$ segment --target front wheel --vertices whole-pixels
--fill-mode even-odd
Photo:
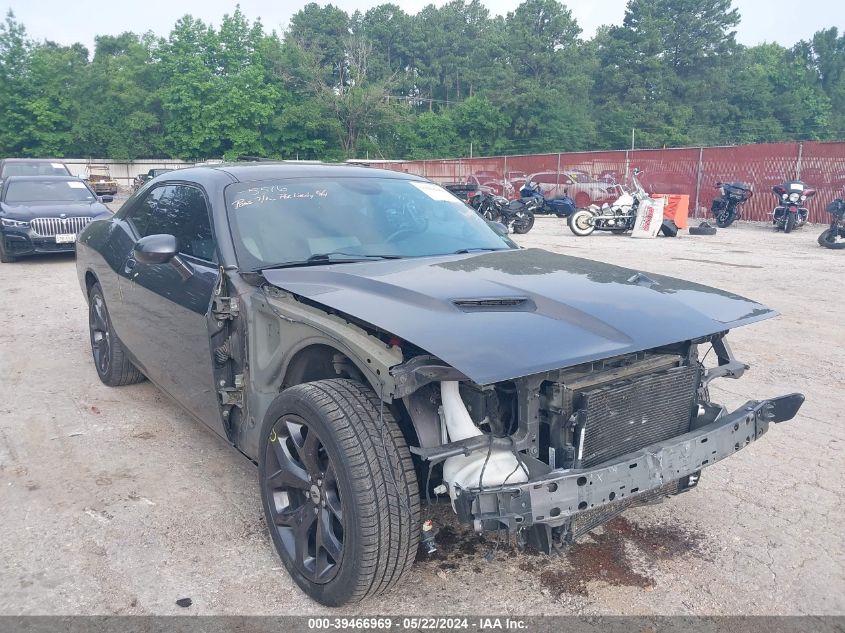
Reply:
[[[822,247],[839,250],[845,249],[845,239],[840,240],[840,233],[838,228],[829,228],[822,233],[818,238],[818,242]]]
[[[589,210],[583,209],[579,209],[569,216],[568,223],[570,230],[577,236],[589,236],[595,229],[595,216]]]
[[[353,380],[333,379],[297,385],[282,392],[272,403],[262,425],[259,476],[263,509],[274,546],[292,578],[310,597],[324,605],[338,606],[382,593],[394,585],[412,566],[419,542],[420,512],[417,481],[408,446],[391,413],[370,388]]]
[[[783,228],[785,233],[790,233],[794,229],[796,221],[796,214],[791,212],[787,212]]]
[[[122,343],[114,332],[101,287],[99,283],[95,283],[89,291],[89,330],[92,353],[96,371],[101,381],[108,386],[120,386],[138,383],[145,380],[145,376],[129,359]]]
[[[730,226],[734,221],[736,219],[736,215],[732,212],[724,212],[717,215],[716,220],[717,227],[722,228],[726,228]]]
[[[532,228],[535,221],[535,216],[531,211],[525,210],[527,211],[520,211],[515,214],[512,226],[514,233],[519,234],[527,234]]]

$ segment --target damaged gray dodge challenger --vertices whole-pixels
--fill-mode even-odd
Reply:
[[[635,504],[691,490],[703,470],[760,438],[772,423],[793,419],[804,399],[800,393],[749,402],[733,412],[709,400],[708,385],[717,378],[739,378],[748,367],[734,357],[725,337],[730,329],[776,315],[752,300],[694,283],[536,249],[521,249],[441,187],[413,175],[342,165],[255,163],[199,167],[166,173],[148,182],[113,216],[93,220],[78,236],[78,278],[89,305],[90,338],[96,371],[105,385],[127,385],[147,378],[258,465],[261,498],[272,541],[291,576],[308,595],[325,605],[339,605],[377,594],[393,586],[411,567],[422,537],[420,498],[437,495],[448,498],[459,520],[482,530],[510,530],[525,544],[546,551],[569,542]]]

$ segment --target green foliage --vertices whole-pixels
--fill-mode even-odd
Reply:
[[[97,37],[92,56],[83,46],[31,41],[11,11],[0,25],[0,155],[83,156],[123,159],[172,156],[191,160],[249,155],[283,158],[342,160],[349,157],[424,158],[629,147],[634,128],[637,148],[845,137],[845,35],[830,27],[788,49],[778,44],[738,45],[733,34],[741,18],[730,0],[629,0],[622,25],[602,27],[587,41],[568,8],[557,0],[526,0],[505,16],[491,16],[481,0],[450,0],[441,6],[430,4],[413,16],[390,2],[351,15],[334,5],[307,4],[292,17],[287,33],[267,32],[259,20],[251,21],[237,8],[215,27],[186,14],[165,37],[131,33]]]

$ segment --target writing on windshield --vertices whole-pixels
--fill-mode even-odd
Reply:
[[[267,186],[253,187],[245,190],[231,202],[232,208],[239,209],[250,206],[263,203],[291,200],[312,200],[316,198],[326,198],[329,194],[326,189],[320,189],[301,191],[291,191],[287,187],[272,185]]]

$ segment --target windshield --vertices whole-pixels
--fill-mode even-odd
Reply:
[[[470,208],[439,186],[431,183],[398,179],[340,177],[336,178],[303,178],[232,184],[226,190],[227,211],[241,269],[257,270],[270,266],[304,262],[316,255],[332,255],[331,261],[371,257],[414,257],[450,254],[460,251],[512,249],[512,242],[498,235]]]
[[[4,165],[2,176],[4,178],[12,176],[66,176],[71,175],[66,167],[63,163],[35,162],[13,162]]]
[[[6,203],[45,202],[88,202],[95,201],[96,197],[82,181],[52,180],[27,180],[8,183],[5,199]]]

